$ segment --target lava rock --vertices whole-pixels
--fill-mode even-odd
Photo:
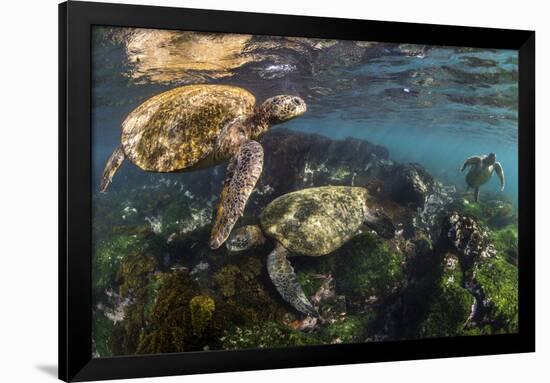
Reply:
[[[432,176],[420,165],[412,162],[411,164],[395,165],[389,173],[385,181],[385,188],[394,200],[398,202],[414,208],[423,208],[427,198],[433,191],[434,182]]]
[[[456,212],[451,212],[445,218],[443,222],[440,240],[438,244],[440,251],[447,249],[455,253],[460,257],[461,263],[465,269],[469,269],[477,260],[494,256],[496,252],[492,243],[489,237],[489,233],[477,222],[475,218],[461,215]]]

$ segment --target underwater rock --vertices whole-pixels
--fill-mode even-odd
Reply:
[[[201,336],[211,322],[215,308],[215,300],[208,296],[200,295],[192,298],[189,304],[190,309],[193,332],[196,336]]]
[[[495,256],[495,249],[490,240],[488,231],[481,226],[474,218],[461,215],[456,212],[451,212],[445,218],[443,222],[440,240],[437,245],[442,248],[447,248],[459,255],[461,263],[464,269],[470,269],[473,264],[479,260]]]
[[[162,286],[158,292],[149,323],[138,336],[139,342],[136,352],[137,354],[152,353],[178,352],[217,348],[219,339],[225,319],[222,312],[217,309],[218,305],[214,297],[200,293],[200,288],[189,276],[186,271],[175,271],[165,275]]]
[[[461,203],[455,203],[455,209],[464,214],[473,216],[480,222],[484,223],[492,229],[501,229],[510,225],[517,225],[517,215],[516,210],[511,202],[504,200],[498,196],[486,192],[478,202],[470,202],[467,194],[462,196]]]
[[[518,263],[518,230],[517,225],[510,225],[500,229],[491,231],[491,240],[495,247],[496,251],[504,257],[508,262],[517,267]]]
[[[419,331],[419,337],[432,337],[455,336],[463,334],[464,327],[473,314],[474,304],[474,297],[467,289],[463,287],[462,272],[459,260],[455,255],[448,253],[444,258],[442,275],[437,286],[432,294],[426,317],[421,323]]]
[[[414,208],[423,208],[427,198],[433,191],[434,180],[430,174],[419,164],[407,164],[399,165],[392,167],[387,178],[385,180],[385,188],[390,194],[394,200],[403,204],[407,204]]]
[[[364,342],[369,336],[370,326],[375,317],[375,313],[371,311],[368,313],[360,315],[350,315],[330,323],[319,331],[319,336],[325,341],[324,343],[336,344],[345,343]]]
[[[473,279],[468,287],[473,292],[476,297],[476,312],[472,319],[473,324],[479,326],[490,325],[493,333],[513,333],[518,331],[518,273],[517,268],[498,256],[487,259],[484,259],[473,267]]]
[[[261,324],[255,324],[247,326],[236,326],[225,331],[221,339],[223,349],[231,350],[253,348],[261,348],[284,347],[308,345],[318,344],[322,343],[311,334],[304,333],[284,326],[272,321],[268,321]]]
[[[100,357],[111,356],[112,354],[108,346],[109,339],[113,331],[114,325],[113,321],[108,318],[102,311],[98,310],[93,310],[92,333],[92,352],[95,357]]]
[[[156,290],[151,283],[151,279],[157,282],[153,275],[157,266],[156,257],[141,252],[137,252],[124,258],[121,263],[118,273],[118,278],[120,282],[119,290],[118,294],[121,298],[123,303],[123,317],[116,321],[113,327],[112,335],[108,342],[109,349],[116,355],[123,353],[128,354],[132,354],[138,349],[138,344],[142,329],[147,325],[149,319],[150,307],[156,296]]]
[[[432,242],[426,236],[410,241],[406,249],[405,277],[402,288],[396,298],[389,306],[385,315],[383,327],[378,336],[384,339],[405,339],[417,337],[421,325],[428,314],[431,302],[432,293],[438,286],[442,268],[442,257],[435,252]]]
[[[96,298],[101,300],[104,291],[115,286],[120,266],[124,259],[137,253],[150,252],[158,252],[162,245],[154,235],[146,230],[141,230],[138,228],[128,228],[123,231],[115,232],[109,238],[102,240],[94,247],[92,261],[92,283]]]
[[[381,146],[371,144],[367,141],[353,138],[348,138],[344,140],[335,140],[319,135],[294,132],[281,128],[266,133],[262,138],[261,142],[265,151],[264,170],[247,206],[248,213],[258,214],[261,207],[266,205],[278,196],[301,189],[316,186],[330,185],[365,186],[369,181],[373,181],[381,172],[381,168],[390,163],[388,150]]]
[[[509,244],[499,243],[500,250],[494,246],[490,232],[472,216],[463,216],[456,212],[451,212],[444,221],[441,237],[438,246],[439,251],[450,251],[457,255],[465,279],[461,284],[475,299],[472,311],[464,334],[511,332],[517,331],[517,307],[518,284],[517,267],[506,261],[506,254],[503,250],[508,249]]]
[[[269,320],[280,320],[288,311],[284,303],[275,291],[266,271],[265,259],[260,260],[248,253],[219,269],[213,276],[213,286],[220,295],[230,319],[238,322],[253,323]]]
[[[345,295],[351,308],[355,311],[364,312],[378,302],[382,301],[390,295],[398,290],[404,278],[405,261],[404,256],[395,250],[391,250],[385,242],[371,233],[365,233],[353,239],[336,252],[335,256],[338,276],[336,282],[337,291]]]
[[[454,203],[456,199],[456,188],[451,185],[445,185],[439,182],[435,182],[432,189],[432,193],[427,196],[423,208],[418,210],[418,212],[412,221],[416,231],[420,231],[426,234],[430,239],[437,240],[440,235],[442,218],[447,214],[449,209]]]

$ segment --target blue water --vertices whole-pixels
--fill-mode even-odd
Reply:
[[[337,139],[353,136],[387,147],[393,160],[401,162],[418,162],[428,169],[434,177],[464,189],[464,176],[458,169],[465,158],[494,152],[504,168],[507,182],[504,192],[499,192],[498,181],[495,176],[482,190],[502,194],[515,203],[518,189],[517,150],[517,55],[516,51],[469,49],[445,47],[405,46],[397,44],[376,44],[362,51],[350,42],[322,48],[303,47],[290,49],[262,48],[260,58],[230,68],[229,73],[220,78],[212,69],[203,71],[189,70],[182,63],[180,69],[164,68],[160,59],[149,65],[142,56],[137,62],[134,57],[139,40],[116,29],[96,29],[94,35],[94,60],[93,155],[94,181],[96,185],[106,160],[119,141],[120,125],[126,116],[146,98],[175,86],[199,82],[231,84],[241,86],[255,94],[259,102],[275,94],[291,93],[300,95],[308,103],[308,113],[285,124],[285,128],[320,134]],[[255,47],[253,37],[242,53],[243,57]],[[280,38],[272,38],[273,43],[282,43]],[[120,172],[133,165],[125,163]],[[166,49],[161,41],[158,50]],[[170,52],[175,61],[178,53]],[[233,58],[240,53],[231,52]]]

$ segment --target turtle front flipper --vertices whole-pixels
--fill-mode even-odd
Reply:
[[[474,156],[467,158],[462,165],[460,169],[461,173],[462,172],[469,166],[475,166],[481,164],[482,160],[482,158],[478,156]]]
[[[267,262],[267,269],[270,277],[277,290],[285,301],[292,305],[298,311],[312,317],[319,317],[318,313],[306,296],[301,286],[298,282],[297,277],[292,266],[286,256],[290,253],[278,242],[273,251],[268,255]]]
[[[210,248],[215,249],[220,247],[228,237],[238,218],[242,216],[248,199],[254,188],[261,174],[263,167],[263,148],[257,141],[247,141],[240,148],[238,152],[231,160],[228,166],[223,188],[217,208],[215,221],[212,230],[210,240]]]
[[[502,166],[499,162],[495,162],[494,167],[494,169],[499,179],[501,191],[504,190],[505,184],[505,180],[504,171]]]
[[[100,186],[100,191],[105,193],[108,187],[111,182],[114,175],[121,165],[125,158],[125,154],[123,150],[122,145],[119,145],[110,156],[104,169]]]

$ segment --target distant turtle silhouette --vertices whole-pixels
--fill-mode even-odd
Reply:
[[[474,201],[478,203],[479,197],[479,190],[480,186],[488,182],[495,171],[500,181],[501,191],[504,189],[505,183],[504,171],[502,165],[496,161],[496,157],[495,153],[491,153],[485,156],[474,156],[465,160],[460,170],[462,172],[469,166],[471,166],[466,176],[466,181],[469,187],[474,188]]]

